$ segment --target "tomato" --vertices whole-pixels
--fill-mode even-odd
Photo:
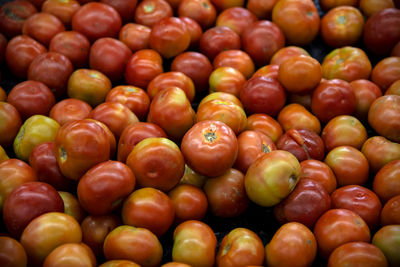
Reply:
[[[354,116],[363,122],[366,122],[368,118],[368,112],[370,107],[374,100],[381,96],[382,96],[382,92],[378,86],[372,82],[368,80],[364,79],[358,79],[360,80],[355,80],[350,83],[356,97],[356,106]]]
[[[322,184],[315,180],[302,177],[299,181],[295,188],[287,198],[274,207],[274,215],[278,222],[282,224],[288,222],[299,222],[311,229],[319,217],[325,212],[331,208],[331,198],[329,194]]]
[[[288,59],[292,57],[302,55],[306,56],[310,56],[310,54],[304,49],[300,47],[296,46],[287,46],[278,50],[272,57],[270,63],[272,65],[279,65]]]
[[[72,30],[79,32],[87,37],[90,42],[94,42],[96,39],[104,37],[117,37],[119,32],[122,25],[121,17],[115,9],[109,5],[102,3],[87,3],[82,6],[74,15],[72,18]]]
[[[116,9],[116,10],[119,14],[120,15],[123,22],[128,22],[128,21],[132,20],[133,16],[132,15],[135,11],[137,4],[138,1],[136,0],[101,0],[100,2],[107,4],[111,6]]]
[[[323,11],[327,11],[335,7],[340,6],[352,6],[357,7],[359,3],[360,0],[320,0],[320,5]]]
[[[224,267],[229,266],[233,267],[253,265],[261,265],[264,260],[264,247],[262,242],[258,235],[250,230],[245,228],[235,228],[225,235],[220,244],[218,252],[216,256],[216,260],[217,266]]]
[[[277,118],[279,123],[282,127],[285,132],[291,129],[303,129],[311,131],[319,135],[321,130],[321,125],[317,117],[316,117],[311,113],[303,106],[299,104],[294,103],[287,105],[281,109],[279,113]]]
[[[141,24],[131,23],[125,23],[127,24],[123,25],[120,31],[119,36],[119,40],[121,41],[127,46],[134,52],[142,49],[146,49],[149,48],[149,41],[151,30],[151,28],[147,26]]]
[[[40,115],[33,115],[24,122],[15,138],[13,146],[15,154],[18,158],[23,160],[28,161],[31,151],[38,145],[44,142],[54,141],[55,137],[60,126],[56,121],[46,116]]]
[[[400,95],[400,79],[392,83],[392,85],[386,90],[385,95],[392,94],[396,95]]]
[[[4,147],[4,148],[8,147],[13,144],[15,138],[19,131],[22,124],[22,120],[20,115],[18,111],[12,104],[5,102],[0,102],[0,122],[1,120],[0,127],[0,145]]]
[[[30,266],[41,266],[46,257],[51,253],[51,251],[60,245],[68,243],[80,243],[82,239],[82,232],[79,223],[72,217],[66,214],[58,212],[49,212],[35,218],[27,225],[22,234],[20,241],[28,256],[28,259]]]
[[[373,172],[374,173],[378,172],[383,166],[393,160],[400,159],[400,144],[392,142],[385,138],[381,136],[374,136],[367,139],[363,146],[361,150],[368,160],[369,163]]]
[[[55,52],[48,52],[37,56],[31,63],[29,67],[27,76],[29,80],[33,80],[42,82],[50,88],[54,94],[56,98],[61,98],[66,96],[67,90],[67,86],[68,80],[73,72],[73,66],[70,60],[65,56],[59,53]]]
[[[209,89],[209,77],[212,71],[213,71],[213,67],[209,59],[204,55],[198,52],[184,52],[174,58],[171,63],[171,71],[177,71],[181,72],[185,74],[190,78],[191,78],[195,86],[196,92],[203,92]]]
[[[320,28],[321,35],[325,43],[332,47],[339,47],[355,45],[361,37],[363,32],[364,22],[364,18],[361,12],[357,8],[350,6],[339,6],[329,10],[323,17],[321,20],[321,30]]]
[[[190,102],[182,89],[172,86],[174,87],[169,87],[159,92],[154,98],[151,103],[147,121],[158,125],[165,131],[169,138],[175,141],[179,141],[192,126],[195,122],[195,112],[191,106]]]
[[[216,9],[212,3],[208,0],[182,0],[178,7],[178,15],[191,18],[200,24],[203,30],[207,29],[213,26],[215,23],[217,13]]]
[[[366,183],[368,179],[369,175],[369,166],[367,158],[360,151],[353,147],[349,146],[338,146],[333,149],[326,155],[325,159],[325,163],[331,168],[335,175],[339,186],[349,185],[353,184],[362,185]]]
[[[76,0],[47,0],[42,3],[41,11],[47,13],[51,14],[59,18],[64,25],[69,26],[70,26],[72,19],[73,16],[77,10],[81,7],[80,3]]]
[[[190,37],[190,44],[188,49],[193,50],[197,49],[198,47],[199,41],[203,33],[203,31],[199,23],[193,19],[188,17],[184,17],[182,16],[178,18],[182,21],[183,21],[189,33]],[[181,0],[177,0],[179,1]]]
[[[319,86],[314,90],[312,98],[311,108],[314,115],[323,123],[327,122],[333,118],[340,115],[350,115],[354,112],[356,103],[355,95],[352,88],[349,83],[343,80],[334,79],[319,84]]]
[[[321,134],[321,137],[325,144],[325,148],[329,151],[338,146],[346,145],[361,149],[362,146],[367,139],[367,131],[361,122],[356,118],[352,116],[346,115],[342,115],[334,118],[329,121],[325,126]]]
[[[0,209],[2,209],[5,201],[12,191],[19,186],[25,183],[29,182],[38,181],[37,177],[33,169],[25,162],[18,159],[13,158],[11,159],[0,161]]]
[[[325,57],[322,64],[322,77],[326,79],[341,79],[350,82],[359,79],[368,79],[371,73],[372,68],[371,63],[368,57],[362,49],[356,47],[347,46],[339,48],[332,51],[327,55]]]
[[[211,93],[216,92],[220,92],[229,93],[237,97],[239,97],[241,89],[246,81],[245,76],[238,70],[232,67],[226,66],[218,67],[213,70],[209,77],[209,92]]]
[[[139,24],[150,27],[154,26],[156,23],[165,18],[172,17],[173,11],[171,7],[167,1],[163,0],[144,0],[140,1],[135,10],[134,15],[134,21]]]
[[[192,79],[182,72],[178,71],[172,71],[168,72],[165,72],[158,75],[155,78],[151,80],[147,87],[147,92],[150,98],[153,99],[157,93],[163,90],[168,89],[168,87],[177,87],[181,89],[185,92],[186,96],[190,102],[193,102],[195,95],[195,87]]]
[[[396,266],[400,264],[400,256],[398,252],[400,248],[399,240],[400,236],[400,225],[389,225],[381,228],[376,232],[372,239],[372,244],[379,248],[385,256],[390,266]]]
[[[273,64],[268,64],[270,65],[266,65],[258,69],[257,70],[253,75],[252,77],[262,76],[277,79],[278,77],[278,75],[279,65]],[[279,48],[278,52],[280,50]]]
[[[400,79],[400,57],[387,57],[378,62],[373,69],[371,75],[371,80],[380,87],[383,93],[384,92],[390,87],[392,83]]]
[[[201,189],[193,185],[187,184],[179,184],[167,193],[172,202],[174,206],[175,214],[175,223],[180,223],[187,220],[199,220],[203,219],[206,214],[208,206],[208,201],[205,192]]]
[[[182,263],[174,262],[171,262],[161,265],[161,267],[189,267],[192,266],[184,263]]]
[[[283,107],[286,101],[286,94],[284,89],[280,83],[276,79],[268,78],[263,76],[251,77],[245,84],[244,84],[240,93],[240,99],[243,104],[245,109],[247,113],[251,114],[258,113],[265,113],[266,115],[275,116]]]
[[[111,80],[105,75],[98,71],[89,69],[78,69],[73,72],[70,76],[68,80],[67,91],[68,97],[78,99],[83,101],[87,103],[93,107],[103,103],[108,93],[112,88]]]
[[[206,120],[212,120],[221,121],[228,125],[234,132],[237,135],[246,129],[247,125],[247,117],[244,111],[241,107],[230,101],[224,101],[215,99],[206,102],[201,105],[197,110],[196,117],[196,121],[198,122]]]
[[[400,224],[400,194],[389,199],[384,205],[381,211],[380,218],[380,222],[382,226],[396,224]]]
[[[400,194],[399,186],[400,182],[400,172],[399,168],[400,164],[400,160],[396,159],[391,161],[383,166],[376,174],[373,180],[372,186],[373,190],[379,197],[383,203],[387,202],[391,198]]]
[[[322,140],[319,135],[314,132],[304,129],[290,129],[286,132],[280,137],[276,143],[277,149],[285,150],[291,152],[298,160],[300,162],[304,160],[310,159],[323,160],[325,153],[324,144]]]
[[[132,54],[131,49],[122,42],[118,40],[113,38],[105,37],[96,40],[91,47],[89,57],[89,64],[91,69],[98,70],[109,78],[113,81],[118,81],[122,79],[124,71],[126,66],[127,60]]]
[[[200,121],[187,131],[182,140],[181,145],[181,150],[189,167],[200,174],[207,176],[214,177],[221,175],[230,168],[232,167],[236,159],[238,151],[238,147],[236,135],[231,128],[224,123],[219,121],[209,121]]]
[[[10,1],[3,3],[0,9],[0,32],[9,38],[22,34],[22,28],[24,23],[27,18],[34,14],[38,12],[38,11],[34,5],[28,1],[23,1],[20,0],[16,1]]]
[[[242,3],[242,5],[228,8],[224,9],[223,11],[219,13],[216,19],[215,26],[226,26],[230,28],[234,31],[240,36],[241,36],[245,29],[249,27],[252,24],[257,21],[257,17],[249,10],[244,8]]]
[[[263,133],[269,137],[275,142],[279,139],[283,132],[282,128],[278,121],[277,121],[272,117],[268,115],[264,114],[253,114],[248,117],[248,123],[247,130],[255,130],[259,131]]]
[[[221,92],[215,92],[207,95],[203,98],[201,100],[199,104],[198,103],[198,108],[199,108],[204,104],[209,101],[217,99],[218,100],[224,101],[228,101],[232,102],[238,106],[241,107],[243,107],[242,103],[240,101],[237,97],[232,94]]]
[[[86,216],[86,212],[85,211],[80,204],[76,196],[68,192],[60,191],[58,192],[62,199],[64,203],[64,213],[69,215],[73,217],[78,223],[81,223]]]
[[[378,98],[372,103],[368,113],[368,121],[373,129],[379,134],[387,138],[392,141],[396,142],[400,142],[400,96],[396,95],[386,95]]]
[[[315,59],[309,56],[300,55],[291,57],[281,63],[278,72],[278,79],[283,86],[288,92],[293,93],[306,93],[312,90],[319,84],[322,77],[322,69],[320,63]]]
[[[186,164],[185,165],[185,170],[184,174],[181,179],[178,185],[181,184],[186,184],[195,186],[199,188],[202,188],[205,182],[208,178],[208,177],[199,174],[194,171]]]
[[[349,242],[338,247],[333,251],[328,260],[327,267],[335,267],[349,265],[358,265],[368,267],[384,267],[388,266],[388,264],[385,256],[380,249],[373,245],[365,242]]]
[[[400,21],[400,10],[395,8],[387,8],[376,13],[370,17],[368,19],[365,24],[363,32],[363,41],[367,48],[374,53],[380,55],[388,55],[399,40],[400,36],[400,28],[396,25],[399,25]]]
[[[337,189],[331,194],[332,204],[332,208],[342,208],[351,210],[355,212],[362,217],[369,227],[372,230],[376,229],[379,224],[380,213],[382,208],[382,205],[377,195],[372,191],[364,187],[356,185],[348,185]]]
[[[320,18],[316,7],[313,1],[283,0],[285,1],[278,1],[275,5],[272,11],[272,21],[278,25],[282,30],[289,44],[302,46],[311,43],[318,34],[320,25]]]
[[[47,51],[46,47],[41,44],[28,36],[23,35],[19,35],[11,39],[7,44],[5,57],[7,65],[13,74],[20,78],[26,78],[30,64],[37,56],[46,52]]]
[[[83,119],[85,120],[73,121],[62,126],[61,126],[57,133],[55,140],[55,154],[58,164],[63,175],[70,179],[79,180],[90,168],[99,163],[108,160],[110,155],[110,143],[109,138],[105,130],[93,120]]]
[[[49,117],[57,121],[61,126],[71,121],[84,119],[89,117],[90,112],[92,111],[92,107],[87,103],[81,100],[73,98],[66,98],[56,103],[50,110]]]
[[[152,267],[159,266],[161,262],[163,251],[162,245],[161,244],[156,236],[148,230],[144,228],[136,228],[132,226],[125,225],[119,226],[110,232],[106,237],[104,244],[104,255],[107,260],[120,259],[130,260],[135,262],[144,267]]]
[[[205,31],[201,37],[199,43],[199,49],[201,53],[205,55],[211,60],[212,60],[221,52],[225,50],[240,49],[241,47],[241,40],[238,34],[228,27],[224,26],[215,26]]]
[[[71,243],[67,244],[63,244],[54,249],[46,258],[43,263],[43,267],[52,267],[70,265],[76,266],[77,265],[84,267],[89,267],[96,266],[97,262],[95,256],[90,248],[84,244],[78,244]]]
[[[267,20],[262,20],[254,23],[243,32],[241,37],[243,50],[251,56],[255,64],[259,66],[267,65],[275,52],[284,47],[285,43],[285,35],[277,24]]]
[[[248,0],[246,4],[246,8],[254,14],[255,14],[257,18],[261,20],[264,19],[269,19],[271,18],[272,10],[274,6],[278,1],[279,0]]]
[[[41,13],[36,13],[31,16],[27,18],[23,25],[22,34],[31,37],[46,46],[48,46],[52,38],[58,33],[65,31],[66,29],[64,25],[60,19],[53,15],[48,13],[40,12]]]
[[[84,218],[81,224],[82,234],[82,242],[89,246],[93,252],[97,257],[103,256],[103,244],[106,237],[112,230],[121,225],[121,221],[118,215],[107,214],[109,215],[95,216],[90,215]]]
[[[100,265],[98,266],[101,267],[139,267],[141,266],[132,261],[126,260],[109,260],[111,261],[107,261]],[[183,267],[185,267],[184,265]]]
[[[159,53],[154,50],[148,49],[144,49],[136,52],[130,57],[126,66],[125,73],[125,79],[128,84],[142,88],[146,88],[149,82],[159,74],[163,73],[163,62],[162,58]]]
[[[27,256],[25,251],[20,242],[10,237],[4,236],[0,236],[0,260],[5,266],[9,266],[22,267],[27,266]]]
[[[326,190],[330,194],[336,189],[337,183],[336,178],[333,172],[329,166],[325,163],[321,161],[311,159],[309,160],[305,160],[300,163],[301,169],[300,179],[312,179],[320,183]]]
[[[234,50],[229,50],[223,51],[216,55],[213,61],[214,70],[222,67],[231,67],[236,69],[242,73],[245,79],[249,78],[253,75],[255,68],[254,64],[250,56],[245,52],[241,50],[237,50],[233,49]]]
[[[322,258],[327,259],[334,249],[348,242],[356,241],[369,242],[371,237],[369,227],[360,216],[351,210],[343,209],[330,209],[319,218],[316,223],[313,231],[318,244],[318,250],[319,254]]]
[[[212,229],[206,224],[200,221],[190,220],[182,223],[177,226],[174,231],[173,236],[172,259],[174,261],[185,263],[194,266],[199,266],[210,267],[214,266],[217,241],[216,237]]]
[[[273,236],[269,243],[265,247],[265,263],[269,266],[310,266],[316,257],[317,251],[317,243],[313,233],[308,228],[302,224],[294,222],[290,222],[281,226]]]

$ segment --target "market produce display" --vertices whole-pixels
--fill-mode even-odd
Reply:
[[[0,266],[150,267],[323,266],[356,266],[391,267],[400,266],[400,0],[10,0],[0,0]]]

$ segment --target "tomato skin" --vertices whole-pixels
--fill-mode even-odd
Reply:
[[[336,189],[337,183],[336,178],[333,172],[329,166],[325,163],[321,161],[311,159],[309,160],[305,160],[300,163],[301,168],[301,172],[300,179],[311,179],[315,180],[321,184],[327,191],[329,195]]]
[[[56,0],[47,0],[43,2],[41,9],[42,12],[48,13],[53,15],[60,19],[62,23],[66,26],[70,26],[72,18],[76,11],[81,7],[80,3],[76,0],[68,0],[64,1]]]
[[[137,143],[129,154],[126,160],[126,164],[131,168],[136,178],[137,184],[140,187],[152,187],[160,190],[166,192],[170,190],[177,185],[183,175],[185,167],[185,162],[182,153],[177,145],[172,141],[166,138],[160,137],[149,137]]]
[[[224,26],[215,26],[205,31],[201,37],[199,43],[199,48],[200,52],[208,57],[211,61],[221,52],[225,50],[240,49],[241,47],[241,40],[238,34],[232,30],[228,27]]]
[[[357,7],[360,1],[361,0],[321,0],[320,3],[320,5],[323,11],[327,11],[335,7],[340,6],[352,6]]]
[[[112,230],[106,237],[104,244],[104,255],[107,260],[119,259],[130,260],[135,262],[144,267],[155,267],[160,265],[163,253],[163,249],[161,244],[156,236],[148,230],[144,228],[138,228],[126,225],[122,225]]]
[[[305,129],[313,132],[319,135],[321,131],[321,125],[317,117],[316,117],[310,112],[302,105],[294,103],[287,105],[281,109],[278,115],[277,119],[279,123],[282,127],[285,132],[291,129]]]
[[[28,1],[23,1],[17,0],[19,1],[12,1],[3,3],[0,9],[0,30],[3,34],[9,38],[22,34],[22,28],[25,20],[32,15],[38,12],[37,8],[33,4]]]
[[[133,173],[127,165],[118,161],[106,161],[96,165],[87,171],[83,177],[79,181],[77,188],[77,193],[81,206],[92,215],[106,215],[119,207],[124,199],[134,190],[136,181]]]
[[[95,122],[87,119],[75,121],[62,125],[57,133],[55,140],[55,154],[58,164],[63,175],[70,179],[78,180],[92,167],[98,163],[108,160],[110,155],[110,143],[106,131],[99,125]]]
[[[263,133],[269,137],[275,142],[279,139],[283,132],[282,128],[279,122],[277,121],[272,117],[268,115],[260,113],[255,114],[251,115],[248,118],[248,123],[247,130],[255,130],[259,131]]]
[[[13,144],[13,142],[16,136],[17,135],[22,124],[22,120],[20,115],[18,111],[12,104],[5,102],[0,102],[0,122],[1,120],[0,127],[0,145],[4,147],[4,148],[8,147]]]
[[[246,79],[240,71],[232,67],[219,67],[214,69],[212,73],[210,74],[209,79],[209,93],[219,92],[228,93],[233,95],[239,97],[241,89],[243,85],[246,81]]]
[[[384,255],[380,249],[373,245],[365,242],[349,242],[338,247],[333,251],[328,260],[327,267],[335,267],[344,266],[348,264],[356,266],[356,265],[368,267],[387,267],[388,263]]]
[[[81,100],[73,98],[66,98],[56,103],[50,110],[49,117],[57,121],[61,126],[71,121],[84,119],[89,117],[90,112],[92,111],[92,107],[87,103]]]
[[[87,3],[80,8],[74,15],[72,18],[72,30],[79,32],[87,37],[90,42],[93,42],[97,39],[104,37],[117,37],[122,24],[121,18],[118,12],[112,7],[106,4],[102,3]],[[102,27],[98,27],[97,25],[102,25]]]
[[[97,265],[97,261],[93,252],[88,246],[82,243],[79,244],[69,243],[67,244],[63,244],[54,249],[46,258],[43,263],[43,267],[57,267],[68,266],[91,267]]]
[[[400,195],[397,195],[388,200],[383,207],[381,211],[380,218],[380,222],[382,226],[396,224],[400,224]]]
[[[258,235],[250,230],[245,228],[235,228],[226,235],[224,237],[221,242],[218,252],[216,256],[216,262],[217,266],[222,267],[232,266],[233,267],[253,265],[261,265],[264,260],[264,247],[262,242]]]
[[[136,9],[137,3],[139,1],[135,0],[101,0],[100,2],[107,4],[115,8],[121,17],[122,21],[125,23],[131,20],[133,16],[132,15]]]
[[[400,182],[400,172],[399,168],[400,164],[400,159],[396,159],[391,161],[383,166],[376,174],[374,178],[372,186],[373,190],[379,197],[383,203],[387,202],[391,198],[400,194],[399,186]]]
[[[368,112],[371,105],[378,97],[382,96],[382,92],[380,88],[374,83],[368,80],[364,79],[355,80],[349,83],[352,87],[356,97],[356,106],[354,116],[360,120],[360,121],[365,122],[368,120]]]
[[[181,150],[185,158],[186,163],[195,171],[203,175],[213,177],[221,175],[226,171],[233,166],[237,156],[238,150],[237,138],[232,129],[223,122],[206,120],[196,123],[193,127],[188,130],[184,136],[181,143]]]
[[[398,266],[400,263],[400,257],[398,252],[400,247],[399,241],[400,235],[400,225],[388,225],[384,226],[377,231],[373,237],[371,243],[377,247],[382,251],[386,258],[390,266]]]
[[[139,267],[141,266],[132,261],[128,260],[110,260],[105,262],[102,264],[98,266],[100,267]],[[185,267],[184,265],[183,267]]]
[[[122,42],[116,39],[108,37],[103,37],[105,38],[100,38],[95,41],[90,48],[89,61],[90,68],[97,70],[104,74],[113,81],[118,81],[122,79],[125,69],[127,60],[132,54],[131,49]]]
[[[37,56],[46,52],[47,51],[46,47],[41,44],[28,36],[24,35],[20,35],[11,39],[7,44],[5,57],[7,65],[13,74],[20,78],[26,78],[30,64]]]
[[[198,22],[201,26],[203,30],[207,29],[213,26],[215,23],[217,12],[215,6],[208,0],[182,0],[178,7],[178,15],[191,18]]]
[[[199,104],[198,105],[198,109],[204,104],[209,101],[216,99],[223,101],[228,101],[232,102],[238,106],[242,108],[243,108],[243,106],[239,99],[235,96],[229,93],[221,92],[215,92],[207,95],[203,98],[201,100]]]
[[[382,91],[383,92],[384,92],[388,89],[391,84],[400,79],[400,57],[387,57],[378,62],[373,69],[371,75],[371,79],[375,84],[379,86]]]
[[[131,49],[131,51],[135,52],[142,49],[146,49],[149,48],[149,41],[151,30],[151,28],[147,26],[141,24],[133,23],[125,23],[127,24],[123,25],[120,31],[119,36],[119,40],[121,41]]]
[[[265,262],[267,266],[310,266],[316,257],[317,251],[317,243],[313,233],[305,226],[299,223],[291,222],[281,226],[274,235],[269,243],[265,247]]]
[[[0,260],[4,266],[8,266],[23,267],[27,266],[27,256],[25,251],[20,242],[16,240],[13,238],[5,236],[0,236]]]
[[[71,216],[79,223],[81,223],[84,218],[85,218],[86,214],[85,210],[83,209],[78,200],[76,196],[69,192],[62,191],[58,191],[58,192],[62,199],[64,203],[64,213]]]
[[[353,241],[357,241],[370,242],[370,231],[367,224],[365,222],[359,215],[352,211],[345,209],[330,209],[319,218],[316,223],[313,231],[319,246],[318,248],[319,254],[322,258],[327,259],[334,249],[345,243]]]
[[[188,264],[192,266],[197,266],[210,267],[214,267],[217,241],[216,237],[212,229],[206,224],[200,221],[193,220],[189,220],[178,225],[174,230],[173,237],[172,260]]]
[[[23,35],[27,35],[38,41],[47,47],[53,37],[57,34],[66,30],[65,26],[59,18],[49,13],[40,12],[34,14],[26,19],[23,25],[22,32]]]
[[[246,79],[249,79],[253,74],[255,70],[255,66],[250,56],[246,52],[239,50],[231,49],[233,50],[227,50],[223,51],[216,55],[213,61],[213,65],[214,69],[221,67],[232,67],[240,71]]]
[[[231,7],[226,9],[219,13],[217,17],[215,22],[216,26],[226,26],[230,28],[234,31],[240,36],[241,36],[245,29],[249,27],[253,23],[257,21],[257,17],[249,10],[248,10],[242,6]]]
[[[173,11],[171,7],[167,1],[163,0],[144,0],[137,4],[134,15],[134,21],[139,24],[152,28],[156,23],[165,18],[172,17],[173,15]]]

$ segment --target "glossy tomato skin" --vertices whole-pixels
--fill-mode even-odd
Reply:
[[[214,267],[217,241],[216,237],[212,229],[206,224],[200,221],[194,220],[189,220],[178,225],[174,230],[173,237],[172,260],[188,264],[192,266],[199,266],[210,267]]]
[[[20,115],[18,111],[12,104],[5,102],[0,102],[0,121],[1,119],[0,128],[0,145],[4,148],[9,147],[13,142],[16,135],[17,135],[22,124],[22,120]]]
[[[362,217],[369,227],[372,230],[376,229],[379,224],[380,213],[382,208],[382,205],[377,195],[372,191],[364,187],[356,185],[348,185],[337,189],[331,194],[332,202],[332,208],[343,208],[351,210],[355,212]]]
[[[13,105],[17,109],[23,120],[24,120],[34,115],[48,115],[50,110],[56,102],[55,97],[51,90],[44,84],[40,82],[36,81],[25,81],[18,84],[12,88],[7,97],[7,102]]]
[[[110,260],[105,262],[102,264],[98,266],[100,267],[139,267],[141,266],[132,261],[128,260]],[[185,267],[187,266],[183,266],[181,267]]]
[[[396,266],[400,264],[400,257],[398,252],[400,247],[398,240],[400,235],[400,225],[388,225],[379,229],[375,234],[372,239],[371,243],[377,247],[382,251],[386,258],[390,266]]]
[[[380,222],[382,226],[396,224],[400,224],[400,195],[397,195],[388,200],[383,207],[381,211],[380,218]]]
[[[128,84],[139,87],[143,89],[146,88],[150,81],[158,75],[163,72],[163,62],[162,58],[160,54],[154,50],[150,49],[144,49],[136,52],[130,57],[126,66],[125,73],[125,79]]]
[[[300,223],[295,222],[291,222],[281,226],[273,236],[270,242],[265,247],[265,262],[267,266],[310,266],[316,257],[317,251],[317,241],[313,234],[307,227]]]
[[[216,20],[216,26],[226,26],[230,28],[236,32],[240,36],[246,28],[247,28],[253,23],[257,21],[257,17],[249,10],[245,9],[242,4],[242,6],[231,7],[224,10],[220,12]]]
[[[276,219],[282,224],[288,222],[298,222],[312,229],[315,223],[321,215],[331,208],[331,198],[325,188],[318,181],[311,179],[301,178],[292,193],[280,203],[274,207],[274,214]]]
[[[87,171],[84,176],[80,180],[77,189],[77,193],[81,206],[92,215],[106,215],[121,206],[123,200],[134,190],[136,181],[133,173],[127,165],[118,161],[106,161],[96,165]]]
[[[104,255],[107,260],[119,259],[130,260],[135,262],[144,267],[155,267],[160,265],[162,258],[163,248],[159,240],[155,235],[145,228],[138,228],[127,225],[122,225],[112,230],[106,237],[104,244]]]
[[[284,47],[285,43],[285,37],[281,29],[274,23],[270,21],[266,20],[262,20],[254,23],[244,31],[241,37],[242,42],[243,50],[251,56],[254,62],[258,66],[263,66],[268,64],[273,54],[283,47]]]
[[[212,61],[217,54],[225,50],[237,49],[241,49],[241,43],[239,35],[228,27],[224,26],[215,26],[205,31],[201,37],[199,42],[199,46],[200,52],[208,57]]]
[[[79,32],[87,37],[90,42],[93,42],[97,39],[103,37],[117,37],[122,24],[121,18],[118,12],[112,7],[106,4],[102,3],[87,3],[80,8],[74,15],[72,18],[72,30]],[[98,25],[102,25],[102,27],[98,27]]]
[[[291,152],[300,162],[304,160],[311,159],[322,160],[325,154],[324,143],[322,139],[315,133],[311,131],[304,129],[290,129],[278,139],[277,144],[276,142],[277,149],[285,150]]]
[[[383,203],[387,202],[389,199],[399,194],[400,172],[399,168],[400,164],[400,160],[399,159],[393,160],[383,166],[376,174],[374,178],[372,186],[373,190],[379,197]]]
[[[313,231],[319,246],[318,248],[319,254],[322,258],[327,259],[334,249],[345,243],[353,241],[358,241],[369,242],[371,237],[369,227],[362,218],[354,212],[346,209],[330,209],[321,216],[316,223]]]
[[[388,263],[385,256],[379,248],[371,244],[364,242],[349,242],[338,247],[333,251],[328,260],[327,266],[330,267],[340,266],[344,266],[347,264],[354,265],[358,265],[368,267],[387,267]]]
[[[119,14],[120,15],[123,22],[127,22],[131,20],[132,20],[134,11],[135,11],[137,4],[138,0],[101,0],[100,2],[107,4],[111,6],[116,9],[116,10]]]
[[[35,218],[47,212],[64,212],[64,204],[56,189],[47,183],[39,182],[27,182],[15,188],[7,198],[3,207],[3,219],[8,231],[13,237],[18,238],[20,237],[25,227]]]
[[[193,19],[199,23],[204,30],[209,28],[215,24],[216,17],[217,13],[215,6],[208,0],[182,0],[178,7],[178,15],[188,17]]]
[[[110,153],[110,143],[106,131],[99,125],[95,122],[87,119],[75,121],[66,124],[61,127],[57,133],[55,140],[55,155],[61,171],[68,179],[79,180],[85,173],[85,172],[98,163],[108,160]]]
[[[266,115],[275,116],[283,107],[286,101],[286,94],[284,89],[280,83],[276,79],[268,78],[261,76],[250,78],[243,86],[240,92],[240,99],[242,102],[247,113],[251,114],[258,113],[265,113]]]
[[[42,82],[50,88],[54,94],[57,99],[59,99],[65,96],[67,92],[67,86],[68,80],[74,69],[72,64],[70,60],[65,56],[59,53],[55,52],[48,52],[40,55],[35,58],[31,63],[28,70],[27,76],[29,80],[33,80]]]
[[[216,256],[216,260],[217,266],[222,267],[232,266],[233,267],[255,265],[261,265],[264,260],[264,247],[262,242],[258,235],[250,230],[246,228],[235,228],[226,235],[224,237],[221,242],[218,252]]]
[[[244,107],[243,106],[239,99],[235,96],[231,94],[223,92],[215,92],[209,94],[203,98],[201,100],[199,104],[198,103],[198,108],[199,108],[204,104],[209,101],[216,99],[223,101],[228,101],[232,102],[238,106],[240,107]]]
[[[368,112],[371,105],[378,97],[382,96],[382,92],[380,88],[374,83],[368,80],[364,79],[358,79],[350,82],[351,87],[352,87],[356,97],[356,106],[354,116],[363,122],[366,122],[368,118]]]
[[[255,66],[250,56],[245,52],[241,50],[238,50],[233,49],[229,50],[226,50],[221,52],[214,58],[213,63],[214,69],[225,66],[232,67],[240,71],[246,79],[250,78],[253,74],[255,70]]]
[[[393,160],[400,159],[400,146],[397,142],[393,142],[381,136],[374,136],[367,139],[364,144],[361,150],[368,160],[370,166],[373,173],[377,173],[382,167],[388,163]]]
[[[64,25],[66,26],[70,26],[72,18],[76,11],[81,7],[80,3],[76,0],[68,0],[64,1],[52,0],[47,0],[42,3],[41,11],[44,12],[49,13],[59,18]]]
[[[122,79],[125,69],[127,60],[132,54],[131,49],[122,42],[116,39],[108,37],[104,37],[96,40],[92,45],[90,50],[89,59],[89,64],[90,68],[100,71],[113,81],[118,81]]]
[[[321,161],[311,159],[309,160],[305,160],[300,163],[301,168],[301,172],[300,179],[312,179],[320,183],[326,190],[330,194],[336,189],[337,183],[336,178],[331,168],[325,163]]]
[[[256,130],[261,132],[265,134],[269,137],[275,142],[279,139],[283,132],[282,128],[279,122],[277,121],[272,117],[268,115],[260,113],[255,113],[257,114],[253,114],[248,117],[248,124],[247,129],[250,130]]]
[[[220,92],[229,93],[237,97],[239,97],[241,89],[243,85],[246,81],[246,79],[242,73],[238,70],[232,67],[224,66],[226,67],[221,67],[215,68],[213,72],[209,75],[209,93]]]
[[[58,191],[58,192],[62,199],[64,204],[64,213],[71,216],[80,224],[87,214],[80,204],[76,196],[69,192],[62,191]]]
[[[5,266],[9,266],[22,267],[27,266],[27,256],[25,251],[20,242],[13,238],[6,236],[1,236],[0,239],[0,260]]]
[[[387,138],[392,141],[399,143],[400,141],[400,96],[396,95],[386,95],[378,98],[372,103],[368,113],[368,121],[374,130],[379,134]]]
[[[41,44],[28,36],[23,35],[19,35],[11,39],[8,43],[6,49],[5,57],[7,65],[13,74],[20,78],[26,78],[30,64],[37,56],[46,52],[47,51],[46,47]]]
[[[331,119],[339,115],[350,115],[354,112],[356,103],[355,95],[349,83],[343,80],[334,79],[319,84],[319,86],[314,90],[312,98],[311,108],[314,115],[317,116],[321,123],[326,123]]]
[[[91,267],[97,265],[97,261],[93,252],[88,246],[82,243],[78,244],[70,243],[66,243],[68,244],[63,244],[54,249],[46,258],[43,263],[43,267],[60,266],[68,265],[72,266]]]
[[[143,1],[139,2],[135,10],[134,17],[134,21],[139,24],[152,28],[156,23],[165,18],[172,17],[173,11],[170,5],[167,1],[163,0],[145,0]]]
[[[71,121],[84,119],[89,117],[90,112],[92,111],[92,107],[87,103],[81,100],[73,98],[66,98],[56,103],[50,110],[49,117],[57,121],[61,126]]]
[[[23,26],[22,31],[22,35],[27,35],[38,41],[47,47],[53,37],[57,34],[66,30],[65,26],[59,18],[49,13],[40,12],[34,14],[26,19]]]
[[[10,1],[3,4],[0,9],[0,31],[9,38],[16,36],[22,33],[22,28],[25,20],[32,15],[38,12],[37,8],[33,4],[28,1],[22,1]]]
[[[149,41],[151,30],[151,28],[147,26],[141,24],[133,23],[125,23],[127,24],[123,25],[119,33],[119,40],[123,42],[125,44],[134,52],[143,49],[145,49],[149,48]]]
[[[207,120],[209,121],[200,121],[187,131],[182,140],[181,145],[181,150],[185,158],[187,164],[195,171],[202,175],[214,177],[221,175],[230,168],[232,167],[236,159],[238,150],[237,138],[232,129],[223,122]]]
[[[373,69],[371,75],[371,79],[374,83],[378,85],[382,91],[383,92],[385,92],[391,84],[400,79],[400,57],[392,56],[391,57],[387,57],[378,62]]]
[[[302,105],[294,103],[287,105],[281,109],[278,115],[277,119],[279,123],[282,127],[285,132],[291,129],[305,129],[313,132],[319,135],[321,131],[321,124],[316,116],[315,116],[310,112]]]
[[[388,55],[391,51],[398,41],[400,37],[400,30],[397,26],[400,22],[400,10],[393,8],[387,8],[376,13],[370,17],[368,19],[365,24],[363,34],[363,40],[366,47],[374,53],[380,55]]]

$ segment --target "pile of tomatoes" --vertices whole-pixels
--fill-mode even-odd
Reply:
[[[400,266],[400,0],[155,0],[3,0],[0,9],[0,60],[2,77],[0,95],[0,266],[90,267],[181,266],[221,267],[250,266]]]

